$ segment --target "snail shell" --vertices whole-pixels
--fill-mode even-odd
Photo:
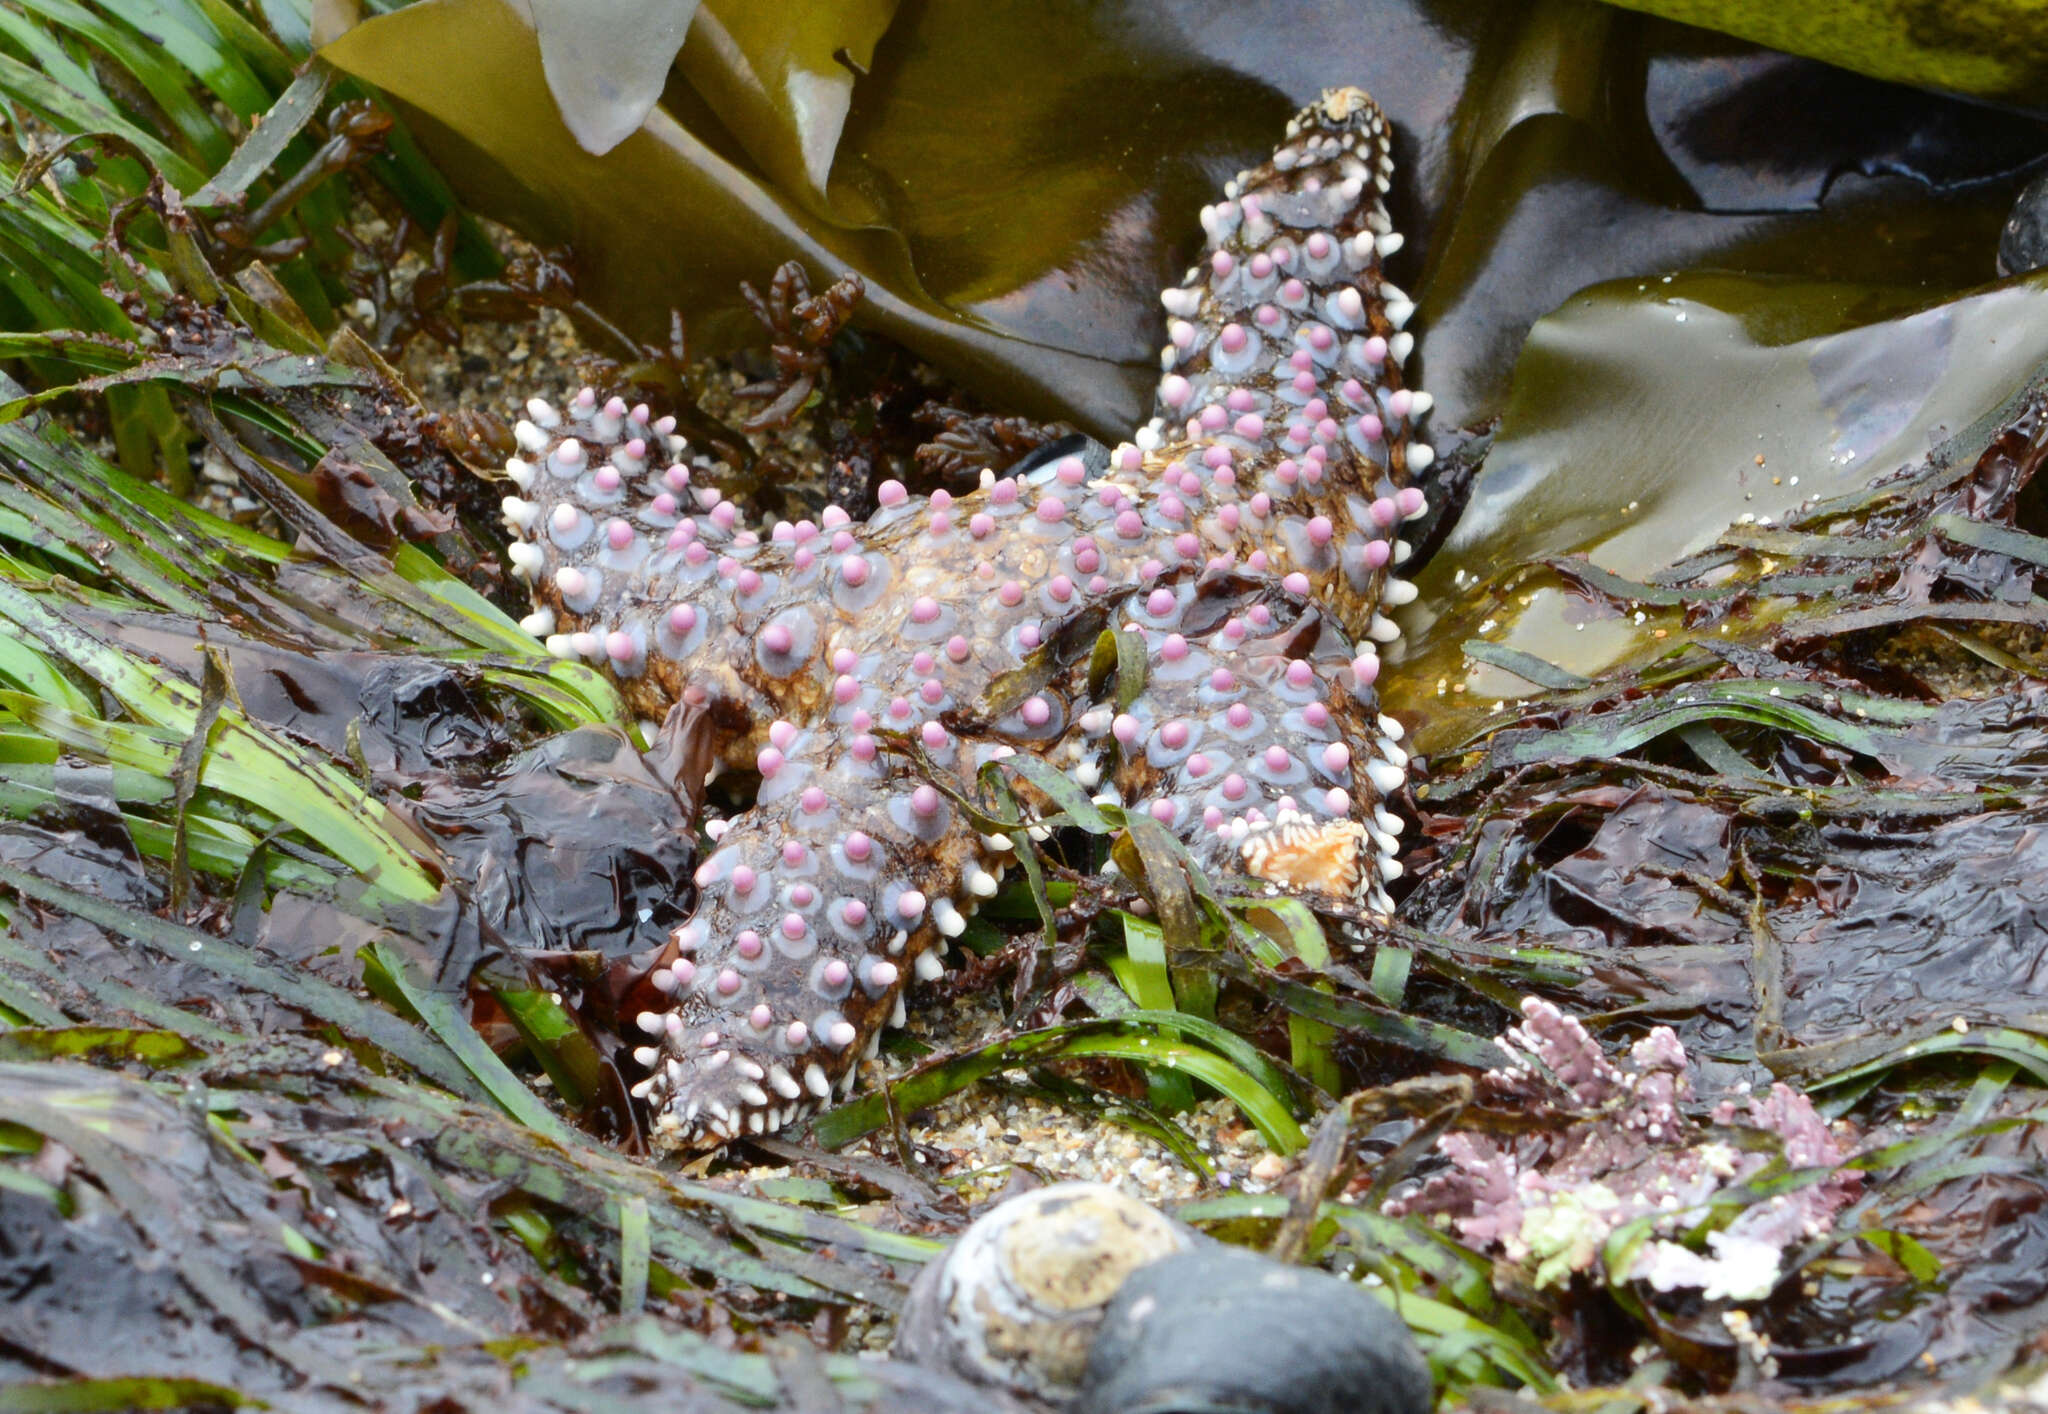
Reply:
[[[896,1354],[917,1363],[1054,1401],[1071,1397],[1106,1307],[1133,1272],[1151,1262],[1191,1249],[1199,1239],[1192,1231],[1108,1185],[1067,1181],[1006,1200],[972,1224],[945,1256],[922,1271],[907,1299],[895,1344]]]

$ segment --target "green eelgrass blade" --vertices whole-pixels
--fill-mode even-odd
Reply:
[[[568,1148],[576,1144],[574,1133],[504,1063],[463,1016],[452,996],[420,980],[409,961],[387,941],[368,944],[366,964],[374,967],[416,1015],[507,1114],[532,1131]]]

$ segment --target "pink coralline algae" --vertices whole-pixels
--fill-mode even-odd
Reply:
[[[1785,1250],[1824,1234],[1859,1189],[1859,1175],[1837,1169],[1844,1156],[1836,1138],[1805,1096],[1783,1084],[1716,1105],[1704,1125],[1682,1108],[1691,1097],[1686,1052],[1670,1028],[1658,1028],[1631,1047],[1622,1066],[1609,1059],[1580,1023],[1547,1002],[1531,997],[1523,1002],[1524,1021],[1499,1040],[1510,1062],[1480,1080],[1481,1103],[1520,1112],[1512,1140],[1456,1129],[1437,1142],[1452,1168],[1386,1205],[1389,1215],[1441,1215],[1468,1246],[1496,1252],[1540,1287],[1561,1283],[1608,1260],[1607,1239],[1626,1226],[1648,1218],[1646,1238],[1615,1253],[1625,1267],[1605,1273],[1613,1280],[1644,1282],[1658,1290],[1696,1289],[1709,1299],[1759,1300],[1779,1282]],[[1823,1178],[1733,1207],[1733,1217],[1705,1234],[1703,1251],[1676,1239],[1725,1208],[1710,1209],[1711,1200],[1741,1187],[1776,1162],[1787,1170],[1836,1170]]]
[[[640,1031],[634,1093],[650,1107],[656,1142],[689,1150],[780,1127],[845,1093],[914,979],[930,979],[1014,855],[1015,835],[979,832],[956,803],[990,763],[1027,754],[1175,831],[1207,870],[1384,918],[1402,821],[1385,806],[1406,775],[1401,726],[1377,706],[1378,646],[1399,636],[1386,611],[1415,599],[1402,527],[1426,509],[1412,480],[1434,457],[1415,430],[1431,399],[1403,382],[1413,305],[1380,270],[1401,243],[1383,204],[1393,168],[1387,119],[1362,91],[1338,88],[1299,113],[1275,153],[1202,210],[1207,252],[1160,300],[1168,317],[1153,419],[1104,456],[1070,456],[957,496],[883,483],[874,516],[859,522],[839,507],[760,531],[692,463],[674,420],[585,388],[560,405],[533,399],[508,466],[512,566],[534,592],[526,627],[556,653],[608,672],[633,710],[656,722],[679,701],[700,708],[725,766],[758,775],[761,790],[699,868],[697,906],[626,1001]],[[1120,707],[1089,674],[1090,650],[1105,627],[1146,656],[1144,688]]]

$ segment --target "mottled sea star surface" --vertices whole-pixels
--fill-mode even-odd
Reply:
[[[1410,480],[1432,456],[1413,431],[1430,400],[1401,382],[1411,304],[1380,272],[1400,243],[1382,203],[1392,175],[1388,122],[1366,94],[1340,88],[1300,112],[1279,149],[1202,211],[1208,252],[1162,300],[1169,321],[1154,419],[1105,458],[1066,457],[962,496],[915,497],[890,481],[864,523],[837,509],[762,537],[690,467],[672,420],[583,389],[559,407],[534,399],[520,425],[505,514],[520,538],[510,553],[537,606],[526,623],[555,653],[605,666],[635,710],[657,721],[678,700],[704,707],[727,765],[759,771],[760,792],[698,869],[700,900],[640,986],[639,1084],[663,1146],[695,1149],[791,1123],[852,1086],[858,1060],[901,1015],[907,982],[939,975],[947,947],[1013,858],[1013,838],[976,831],[939,783],[972,799],[985,764],[1026,752],[1164,823],[1215,873],[1384,917],[1401,823],[1382,803],[1404,780],[1400,725],[1378,712],[1376,645],[1398,635],[1383,609],[1412,599],[1398,528],[1425,508]],[[1144,688],[1122,711],[1089,690],[1089,654],[1105,627],[1143,642]]]

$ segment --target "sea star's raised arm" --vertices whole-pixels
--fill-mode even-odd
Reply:
[[[883,485],[877,514],[858,524],[836,509],[761,539],[683,463],[672,425],[584,390],[561,409],[530,403],[505,509],[537,607],[527,624],[556,652],[605,665],[637,711],[656,719],[679,697],[704,703],[728,764],[760,772],[762,792],[703,865],[698,908],[648,974],[640,1088],[664,1141],[690,1147],[781,1124],[828,1096],[898,1008],[901,989],[996,885],[1008,842],[980,838],[899,748],[907,737],[962,790],[988,760],[1023,751],[1152,806],[1215,868],[1384,913],[1396,821],[1383,809],[1404,761],[1371,687],[1378,660],[1350,646],[1396,635],[1380,608],[1413,596],[1391,569],[1406,556],[1397,528],[1424,508],[1407,479],[1430,455],[1409,433],[1429,401],[1401,385],[1408,301],[1380,278],[1379,260],[1398,246],[1380,201],[1391,167],[1385,118],[1358,90],[1335,90],[1297,116],[1284,147],[1204,212],[1211,253],[1162,299],[1171,316],[1156,418],[1100,464],[1072,456],[958,498]],[[1102,626],[1143,635],[1150,685],[1122,717],[1089,697],[1086,654]]]

